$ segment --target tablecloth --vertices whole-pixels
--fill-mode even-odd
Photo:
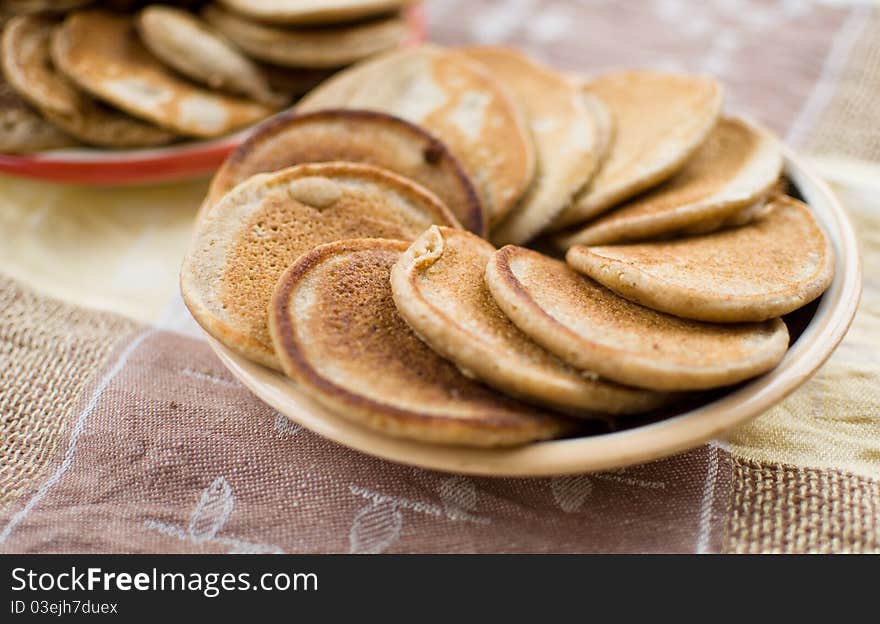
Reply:
[[[148,187],[82,188],[0,177],[0,552],[880,552],[880,76],[880,7],[863,3],[760,0],[572,2],[438,0],[428,3],[429,38],[442,43],[510,43],[565,71],[584,74],[610,68],[638,66],[713,73],[727,84],[727,109],[746,112],[776,130],[833,183],[860,233],[865,271],[864,293],[854,324],[840,348],[809,383],[761,417],[700,448],[653,463],[610,472],[543,479],[490,479],[432,472],[382,461],[327,441],[299,427],[256,399],[223,368],[184,309],[177,290],[178,267],[206,180]]]

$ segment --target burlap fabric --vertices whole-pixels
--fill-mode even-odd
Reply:
[[[697,3],[674,2],[557,3],[442,0],[428,6],[432,38],[442,42],[512,42],[569,71],[589,72],[610,66],[647,65],[716,73],[728,84],[730,105],[760,118],[805,152],[832,178],[862,237],[866,289],[853,328],[836,354],[801,390],[757,420],[704,447],[658,462],[613,472],[548,479],[484,479],[430,472],[392,464],[340,447],[294,425],[255,398],[226,371],[201,338],[176,294],[176,273],[205,181],[159,187],[97,190],[0,179],[0,505],[0,552],[880,552],[880,227],[880,104],[880,10],[863,5],[750,1]]]

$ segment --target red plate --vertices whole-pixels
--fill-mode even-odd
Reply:
[[[216,170],[226,157],[246,138],[251,130],[245,130],[232,135],[208,141],[191,141],[166,147],[134,150],[105,150],[84,148],[59,150],[24,156],[0,154],[0,172],[51,181],[95,185],[116,185],[161,182],[186,179],[206,175]],[[407,46],[416,45],[425,40],[426,30],[424,11],[419,5],[407,10],[407,17],[411,31],[409,38],[403,43]]]

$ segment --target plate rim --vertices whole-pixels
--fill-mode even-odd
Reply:
[[[512,449],[480,449],[429,444],[395,438],[365,428],[326,409],[295,388],[294,383],[281,375],[239,356],[205,333],[210,346],[230,372],[257,397],[297,424],[346,447],[393,462],[439,471],[478,476],[513,477],[544,477],[608,470],[656,460],[697,447],[716,438],[734,426],[756,418],[796,390],[819,369],[842,341],[856,313],[862,289],[862,267],[854,228],[846,211],[829,187],[790,148],[782,146],[786,174],[796,185],[832,240],[835,253],[835,277],[816,309],[813,318],[776,368],[711,402],[673,417],[627,430],[594,436],[539,442]]]

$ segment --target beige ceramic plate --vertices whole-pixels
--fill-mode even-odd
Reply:
[[[765,375],[683,412],[615,433],[538,443],[512,450],[483,450],[429,445],[387,437],[363,428],[325,409],[305,395],[291,382],[282,376],[236,355],[211,338],[211,346],[234,375],[261,399],[297,423],[327,438],[360,451],[390,460],[436,470],[482,475],[507,476],[543,476],[611,469],[656,459],[700,445],[736,425],[758,416],[804,383],[824,362],[843,338],[855,313],[861,290],[861,268],[854,231],[846,214],[828,187],[809,171],[799,159],[787,150],[785,170],[830,236],[836,252],[836,275],[829,289],[820,300],[789,320],[793,333],[797,324],[806,322],[806,326],[777,368]]]

